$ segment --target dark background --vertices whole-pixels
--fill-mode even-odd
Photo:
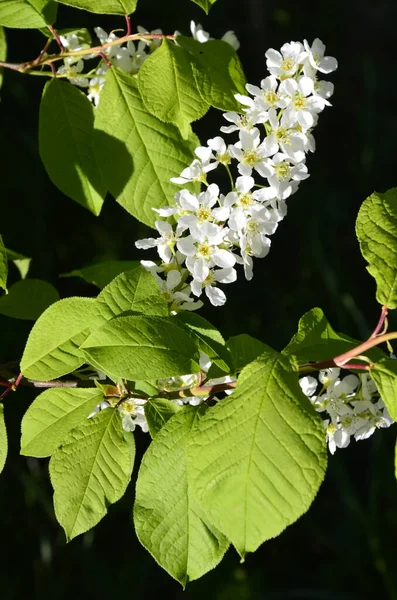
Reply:
[[[323,113],[315,133],[318,151],[307,158],[311,176],[289,201],[289,214],[273,238],[271,253],[264,261],[256,260],[254,280],[246,283],[243,277],[227,288],[228,302],[223,310],[208,306],[200,313],[219,327],[225,337],[246,331],[280,350],[289,341],[303,312],[320,305],[335,329],[363,339],[374,328],[379,314],[373,281],[366,271],[354,233],[355,220],[361,202],[374,191],[385,191],[397,184],[396,141],[397,128],[395,27],[397,10],[395,1],[293,2],[289,0],[218,0],[208,18],[195,4],[187,1],[141,0],[132,22],[171,33],[176,29],[188,35],[190,18],[202,23],[213,37],[220,37],[227,29],[234,29],[241,43],[240,56],[249,82],[257,84],[265,75],[264,53],[268,47],[279,48],[285,41],[321,38],[327,46],[327,53],[339,58],[339,70],[326,78],[335,82],[334,106]],[[0,481],[0,596],[6,600],[23,597],[65,599],[77,593],[88,598],[147,598],[163,596],[196,600],[204,595],[212,600],[397,598],[397,574],[395,552],[397,529],[397,497],[393,463],[395,427],[377,433],[369,440],[355,444],[331,457],[328,475],[310,511],[275,540],[268,541],[241,566],[235,552],[230,550],[219,567],[183,591],[137,543],[131,518],[133,485],[120,502],[110,508],[108,516],[92,531],[66,545],[63,533],[54,518],[46,461],[18,457],[20,419],[35,395],[23,388],[5,400],[6,419],[10,436],[10,455]],[[62,296],[96,294],[95,288],[75,279],[58,279],[59,274],[105,259],[148,259],[135,249],[133,242],[149,233],[109,197],[98,219],[61,194],[48,179],[37,153],[38,108],[44,79],[6,72],[1,92],[0,117],[1,232],[7,246],[33,258],[30,276],[46,279],[56,286]],[[32,323],[0,317],[0,362],[19,359]],[[16,62],[35,58],[44,43],[39,32],[8,30],[9,61]],[[124,26],[122,18],[97,16],[60,6],[57,27],[101,26],[108,31]],[[213,111],[194,127],[203,142],[216,134],[223,121],[220,112]],[[148,438],[138,433],[138,452],[143,453]],[[389,323],[396,328],[397,320],[392,314]]]

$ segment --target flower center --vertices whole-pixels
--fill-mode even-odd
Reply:
[[[200,244],[198,247],[197,257],[198,256],[200,256],[205,259],[208,260],[210,259],[212,252],[212,247],[207,244]]]
[[[247,224],[247,232],[252,234],[256,234],[257,233],[259,228],[258,225],[258,221],[254,219],[251,219]]]
[[[281,143],[289,143],[289,133],[287,129],[283,128],[280,127],[275,133],[275,136],[278,142]]]
[[[197,214],[197,218],[198,218],[200,222],[206,221],[211,219],[212,218],[212,214],[210,209],[206,208],[200,208]]]
[[[280,180],[289,180],[290,178],[290,165],[286,162],[284,161],[274,166],[276,172]]]
[[[246,207],[247,207],[253,204],[253,201],[251,193],[248,193],[240,197],[238,202],[241,206]]]
[[[278,97],[276,93],[273,91],[268,90],[264,95],[264,98],[267,103],[273,106],[277,101]]]
[[[243,158],[242,162],[244,163],[242,164],[246,164],[251,167],[255,166],[255,165],[258,161],[258,159],[256,151],[251,150],[253,151],[248,151],[244,152]]]
[[[281,70],[285,72],[291,71],[293,69],[294,65],[295,64],[293,59],[291,58],[286,58],[282,61],[281,66]]]
[[[294,99],[293,98],[292,104],[296,111],[297,110],[301,110],[305,108],[306,106],[306,98],[301,94],[297,94]]]

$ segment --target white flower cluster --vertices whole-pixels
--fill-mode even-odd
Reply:
[[[286,43],[279,52],[273,49],[266,51],[267,65],[270,75],[263,79],[259,87],[247,83],[248,97],[237,93],[235,97],[241,105],[241,113],[228,112],[223,115],[230,125],[220,128],[223,133],[238,133],[239,141],[229,145],[219,136],[209,139],[206,146],[195,148],[196,159],[179,176],[170,180],[182,186],[189,182],[201,182],[207,187],[204,192],[193,194],[185,188],[175,194],[175,206],[154,210],[164,219],[172,217],[175,225],[161,219],[155,222],[160,237],[141,240],[135,243],[138,248],[145,249],[156,247],[162,262],[161,266],[146,261],[142,262],[155,275],[171,304],[172,310],[194,310],[203,304],[194,300],[191,294],[198,299],[204,290],[213,306],[222,306],[226,300],[225,294],[217,285],[234,282],[237,277],[235,265],[242,263],[247,280],[253,277],[253,257],[265,257],[269,252],[270,238],[287,212],[286,200],[297,191],[300,182],[309,176],[305,161],[307,151],[315,152],[315,144],[312,131],[317,122],[319,113],[327,106],[334,87],[331,82],[317,80],[318,73],[329,73],[337,68],[337,60],[325,55],[325,45],[317,38],[310,47],[307,41]],[[232,183],[232,190],[224,195],[215,183],[207,185],[207,174],[219,166],[226,168]],[[233,160],[237,162],[238,177],[233,181],[230,166]],[[259,175],[262,183],[255,183]]]
[[[90,414],[88,418],[92,417],[100,411],[110,407],[117,408],[121,416],[123,429],[132,433],[138,425],[144,433],[148,432],[149,428],[146,417],[144,407],[147,401],[146,399],[130,397],[119,403],[119,398],[110,398],[99,403],[96,407]],[[206,354],[200,352],[200,373],[178,376],[158,380],[157,385],[159,392],[173,392],[186,390],[200,385],[211,386],[218,384],[236,382],[234,378],[227,376],[217,378],[207,379],[207,374],[212,362]],[[170,400],[181,406],[185,404],[196,406],[207,400],[209,396],[191,396],[185,398],[181,396],[179,399]],[[224,392],[229,395],[235,390],[231,389]],[[212,399],[218,401],[218,398],[214,397]]]
[[[323,413],[324,418],[323,422],[329,449],[332,454],[339,448],[346,448],[349,444],[352,435],[356,441],[366,439],[372,435],[376,429],[389,427],[394,422],[385,406],[374,381],[366,373],[357,375],[350,374],[340,379],[340,368],[331,368],[319,372],[318,380],[311,376],[305,376],[299,380],[302,391],[311,401],[317,412]]]
[[[103,53],[111,64],[130,74],[136,75],[146,59],[161,43],[161,38],[139,40],[137,43],[131,40],[125,43],[116,44],[105,49]],[[105,74],[109,67],[103,58],[98,67],[85,74],[82,73],[84,69],[84,62],[73,57],[66,57],[63,64],[57,71],[57,75],[67,78],[74,85],[87,89],[87,98],[97,106],[99,102],[101,91],[105,82]],[[77,32],[59,36],[65,49],[71,52],[81,50],[87,46]],[[190,26],[192,37],[202,43],[212,39],[208,32],[204,32],[201,25],[191,21]],[[120,38],[112,32],[109,34],[100,27],[93,28],[101,45],[116,41]],[[233,31],[229,31],[221,38],[237,50],[239,43]],[[142,35],[149,34],[162,35],[162,29],[156,29],[150,32],[143,27],[138,25],[137,32]],[[83,55],[83,59],[90,60],[98,56],[94,54]],[[181,35],[177,30],[174,35]]]

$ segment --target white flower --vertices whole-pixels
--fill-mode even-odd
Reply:
[[[306,40],[304,40],[304,47],[307,54],[307,59],[309,63],[312,68],[326,74],[330,73],[336,70],[338,66],[337,60],[333,57],[328,56],[324,56],[325,50],[325,46],[320,39],[316,38],[313,43],[311,48]]]
[[[148,238],[136,241],[135,246],[139,249],[147,249],[156,247],[159,255],[164,263],[169,263],[173,257],[175,244],[177,243],[179,236],[179,232],[173,230],[172,226],[168,222],[160,221],[156,221],[155,226],[160,234],[160,238]]]
[[[318,383],[317,379],[311,376],[305,376],[299,379],[299,383],[303,393],[308,397],[312,397],[317,389]]]
[[[246,84],[247,91],[255,97],[255,102],[260,110],[265,111],[271,108],[285,108],[288,104],[290,100],[289,98],[277,91],[278,81],[276,77],[272,76],[268,76],[260,82],[260,88],[254,85]]]
[[[192,36],[194,39],[201,43],[204,43],[212,39],[208,32],[204,31],[200,23],[196,23],[192,20],[190,23],[190,28]],[[230,45],[237,51],[240,45],[240,44],[234,31],[229,30],[223,35],[221,39]],[[178,30],[175,35],[179,34]]]
[[[230,154],[239,161],[238,170],[241,175],[247,176],[251,176],[253,168],[262,176],[266,177],[266,171],[264,174],[262,167],[265,159],[277,152],[277,146],[273,141],[266,138],[261,143],[259,129],[255,128],[248,132],[241,129],[239,135],[240,141],[229,147]]]
[[[208,32],[204,31],[200,23],[195,23],[192,19],[190,23],[190,28],[192,36],[194,39],[201,43],[205,43],[206,42],[210,39],[210,35]]]
[[[84,45],[83,44],[76,33],[71,32],[67,34],[59,36],[61,42],[65,50],[72,51],[78,51],[82,49],[83,49]]]
[[[186,256],[186,266],[196,280],[203,282],[207,277],[211,268],[215,266],[223,268],[229,268],[234,266],[236,259],[234,255],[229,250],[220,247],[228,230],[227,228],[222,228],[215,224],[206,221],[196,227],[191,227],[191,235],[178,240],[177,245],[179,251]]]
[[[57,74],[66,77],[71,83],[80,87],[89,87],[89,79],[78,75],[83,71],[84,65],[82,59],[72,65],[73,57],[68,57],[64,59],[64,65],[57,69]]]
[[[197,155],[204,165],[209,164],[211,160],[214,169],[219,163],[226,165],[231,162],[231,157],[228,151],[228,147],[222,137],[216,136],[217,137],[207,140],[208,147],[201,147],[196,148],[195,153]]]
[[[143,432],[148,433],[149,429],[144,410],[144,405],[147,400],[132,399],[132,398],[123,401],[117,409],[122,417],[122,426],[125,431],[132,432],[135,430],[136,426],[140,426]]]
[[[269,71],[273,75],[280,78],[289,77],[294,75],[307,56],[307,52],[304,51],[303,45],[299,42],[291,42],[283,45],[280,52],[273,49],[268,50],[265,55],[267,59],[266,63]]]
[[[191,164],[191,165],[183,170],[179,177],[174,177],[169,180],[176,184],[183,185],[189,182],[206,182],[206,173],[216,168],[217,164],[203,164],[201,160],[195,159]]]
[[[217,306],[222,306],[226,301],[226,296],[223,291],[216,287],[217,282],[226,284],[234,282],[237,278],[237,274],[234,268],[225,268],[223,269],[209,270],[207,275],[203,281],[196,278],[190,283],[193,294],[199,297],[202,292],[203,287],[206,294],[212,305]]]
[[[100,27],[95,27],[94,30],[102,46],[110,42],[113,42],[119,39],[116,35],[112,32],[108,35],[104,29]],[[105,54],[111,57],[118,47],[116,46],[111,46],[103,50]]]
[[[291,127],[297,123],[304,129],[309,129],[313,127],[315,123],[313,114],[321,112],[329,102],[325,99],[317,95],[313,95],[314,87],[313,80],[309,77],[303,76],[297,82],[293,79],[288,79],[282,82],[280,86],[288,97],[292,100],[288,105],[283,115],[283,120],[287,126]]]
[[[270,186],[276,190],[277,197],[284,200],[296,191],[298,182],[305,179],[309,176],[306,165],[302,163],[292,164],[292,158],[282,153],[277,153],[272,159],[268,159],[261,164],[261,174],[267,178]]]
[[[277,147],[277,151],[283,152],[292,158],[296,163],[304,160],[305,139],[306,137],[303,133],[284,125],[283,120],[280,124],[276,110],[273,108],[269,110],[269,120],[272,130],[269,136],[269,143],[273,147]]]
[[[237,51],[240,47],[240,43],[234,31],[230,30],[229,30],[222,36],[221,40],[224,41],[230,45]]]
[[[153,51],[160,46],[162,42],[162,38],[154,38],[150,39],[144,39],[139,41],[144,45],[149,47],[150,51]],[[153,30],[149,32],[147,29],[142,26],[138,25],[137,28],[138,33],[145,35],[149,34],[162,35],[162,30],[158,28]]]
[[[215,184],[210,184],[206,190],[198,195],[194,195],[185,190],[181,191],[177,200],[181,208],[180,213],[183,215],[178,218],[178,225],[181,230],[190,229],[200,227],[200,224],[207,221],[212,222],[218,219],[222,221],[227,218],[227,211],[224,211],[224,219],[222,219],[222,209],[212,209],[218,203],[219,187]]]
[[[268,113],[260,109],[252,109],[241,115],[235,112],[229,112],[223,113],[223,117],[234,125],[226,126],[222,126],[220,129],[221,132],[226,133],[231,133],[235,131],[248,131],[252,130],[255,124],[262,123],[266,122],[268,118]]]

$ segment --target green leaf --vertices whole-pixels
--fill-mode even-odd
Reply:
[[[3,240],[0,234],[0,288],[7,290],[7,286],[8,266],[8,262],[7,251],[4,245]]]
[[[234,371],[236,373],[240,372],[246,365],[258,358],[261,354],[270,349],[267,345],[253,337],[247,334],[242,334],[232,337],[228,340],[227,345],[233,361]]]
[[[75,86],[59,79],[53,79],[45,86],[41,102],[39,118],[39,150],[42,161],[51,180],[63,193],[96,215],[99,215],[107,191],[99,168],[95,160],[93,127],[94,121],[94,109],[87,96]]]
[[[8,450],[8,443],[7,434],[4,417],[4,405],[0,402],[0,474],[4,467],[6,461]]]
[[[185,451],[191,431],[195,424],[197,413],[197,408],[189,408],[182,411],[169,420],[153,440],[142,460],[136,487],[136,497],[134,511],[135,528],[139,540],[161,566],[184,586],[190,581],[197,579],[213,568],[219,563],[228,547],[228,542],[208,520],[203,508],[198,504],[192,489],[190,471],[187,464]]]
[[[177,176],[192,162],[194,149],[199,143],[196,136],[192,134],[187,141],[183,140],[178,129],[174,125],[162,122],[146,110],[139,93],[136,81],[132,76],[113,68],[107,73],[99,105],[95,113],[95,127],[99,136],[95,147],[107,187],[118,203],[139,220],[153,227],[157,216],[152,207],[159,208],[173,203],[174,194],[181,188],[169,181],[171,177]],[[118,140],[120,147],[109,152],[108,137]],[[133,171],[131,165],[131,157],[133,157]]]
[[[242,112],[242,107],[233,96],[237,93],[246,94],[245,86],[246,80],[237,54],[230,44],[221,40],[212,40],[202,43],[189,37],[178,36],[178,44],[191,54],[192,65],[197,87],[206,102],[221,110]]]
[[[133,382],[127,382],[127,387],[134,390],[137,394],[142,394],[148,397],[155,397],[159,392],[159,388],[157,383],[157,379],[150,380],[141,380]]]
[[[45,281],[37,279],[26,279],[15,282],[9,289],[8,294],[0,297],[0,314],[14,318],[26,320],[35,320],[51,305],[59,300],[59,295],[55,287]]]
[[[56,18],[57,8],[57,3],[50,0],[1,0],[0,7],[0,25],[12,28],[38,28],[53,24]]]
[[[73,297],[60,300],[48,308],[41,316],[35,324],[28,338],[21,362],[21,370],[25,377],[41,381],[46,381],[60,377],[75,370],[85,362],[85,357],[79,347],[90,334],[91,329],[103,323],[103,317],[100,315],[96,299]]]
[[[138,0],[57,0],[59,3],[98,14],[128,15],[135,12]]]
[[[7,47],[6,36],[5,31],[3,27],[0,27],[0,61],[5,61],[7,56]],[[0,88],[1,88],[3,80],[3,68],[0,68]]]
[[[79,427],[72,430],[59,448],[51,458],[49,466],[51,481],[54,488],[54,505],[56,517],[64,529],[68,541],[94,527],[107,512],[108,506],[121,498],[125,491],[130,480],[133,466],[135,450],[133,436],[124,436],[119,412],[110,408],[100,412]]]
[[[381,397],[389,412],[393,420],[397,421],[397,360],[393,359],[383,359],[374,364],[374,365],[370,372],[371,377],[375,381]]]
[[[141,266],[120,274],[104,288],[97,298],[100,312],[106,320],[110,319],[127,311],[131,311],[148,315],[168,316],[169,313],[168,304],[154,278],[148,271]]]
[[[160,47],[147,58],[139,72],[138,79],[138,86],[143,101],[148,110],[160,120],[175,124],[180,130],[184,138],[188,138],[190,131],[189,124],[203,116],[209,110],[209,105],[202,97],[197,87],[191,65],[189,53],[165,38]]]
[[[198,350],[187,333],[175,323],[174,317],[137,316],[117,317],[92,333],[81,346],[88,361],[112,377],[121,377],[132,381],[163,378],[193,373],[200,371]]]
[[[22,279],[25,279],[29,271],[30,265],[32,259],[25,256],[19,253],[14,251],[7,248],[6,253],[7,251],[7,256],[8,260],[13,262],[17,268],[19,272]]]
[[[273,351],[268,351],[244,368],[240,376],[236,392],[210,409],[199,422],[190,439],[187,449],[188,470],[196,496],[202,506],[206,507],[210,521],[232,542],[242,557],[248,552],[253,552],[265,541],[278,535],[290,524],[297,520],[310,506],[324,477],[327,459],[324,431],[322,421],[303,394],[288,359]]]
[[[225,345],[225,342],[220,332],[210,323],[195,313],[184,311],[177,314],[174,318],[183,325],[188,332],[191,338],[201,352],[205,353],[216,366],[216,371],[211,365],[211,377],[223,376],[226,373],[230,372],[230,368],[231,358]]]
[[[152,438],[156,435],[169,419],[182,409],[183,407],[172,401],[162,398],[152,398],[145,403],[144,408],[145,416],[149,427],[149,431]]]
[[[91,389],[75,388],[71,389],[61,388],[53,388],[42,392],[29,407],[22,420],[21,454],[26,456],[43,457],[50,456],[61,444],[69,432],[74,428],[84,423],[84,421],[97,405],[102,401],[103,397],[101,390],[95,388]]]
[[[191,0],[195,3],[201,7],[205,12],[208,15],[210,9],[215,2],[217,0]]]
[[[286,355],[295,355],[299,362],[305,362],[325,360],[335,357],[357,346],[360,342],[344,334],[336,333],[328,322],[321,309],[315,308],[309,311],[299,320],[298,331],[293,337],[282,353]],[[374,360],[378,360],[384,356],[383,352],[377,348],[374,348],[365,353]]]
[[[139,261],[120,261],[114,260],[112,261],[106,261],[71,271],[71,272],[60,275],[60,277],[79,277],[83,279],[88,283],[91,283],[102,289],[106,286],[119,274],[130,270],[139,266]]]
[[[393,188],[384,193],[374,193],[365,200],[360,209],[356,224],[356,231],[362,255],[369,264],[366,268],[375,279],[377,288],[376,298],[379,303],[393,309],[397,308],[397,188]]]

